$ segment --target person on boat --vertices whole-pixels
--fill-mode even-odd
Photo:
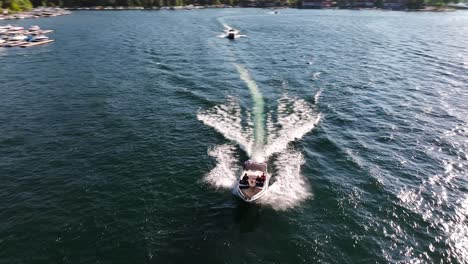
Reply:
[[[249,176],[248,178],[247,173],[245,173],[245,174],[240,182],[242,184],[248,184],[248,182]]]
[[[265,175],[263,173],[262,176],[258,176],[256,179],[256,186],[259,187],[263,187],[264,183],[266,179]]]
[[[257,177],[256,180],[256,181],[260,183],[264,183],[266,179],[266,177],[264,173],[262,175]]]

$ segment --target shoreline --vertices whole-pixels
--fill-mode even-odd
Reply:
[[[291,8],[296,9],[332,10],[352,10],[356,11],[367,10],[392,11],[419,12],[453,12],[459,10],[451,6],[445,7],[437,7],[431,6],[420,9],[407,9],[373,8],[341,8],[337,7],[317,8],[305,8],[284,6],[276,7],[245,6],[214,5],[197,6],[191,5],[186,6],[164,6],[160,7],[156,6],[150,7],[126,7],[120,6],[116,7],[102,6],[85,7],[45,8],[35,8],[29,11],[19,12],[11,14],[0,14],[0,21],[5,20],[32,19],[67,15],[71,14],[71,11],[144,11],[173,10],[171,11],[180,10],[216,9],[233,8],[252,8],[271,9],[275,10],[280,9],[287,9]]]
[[[382,8],[373,7],[365,8],[355,8],[351,7],[343,8],[335,7],[313,8],[307,8],[291,6],[266,7],[260,6],[240,6],[218,5],[210,5],[200,6],[188,5],[186,6],[164,6],[160,7],[156,6],[150,7],[121,7],[123,6],[115,7],[104,6],[82,7],[68,7],[64,8],[65,10],[80,11],[118,11],[141,10],[183,10],[206,9],[229,8],[246,8],[275,9],[329,9],[352,10],[374,10],[397,11],[408,11],[447,12],[453,11],[457,10],[451,6],[444,7],[440,7],[430,6],[420,9],[414,9],[404,8],[400,9]]]
[[[18,12],[10,14],[9,15],[8,10],[6,14],[0,14],[0,21],[3,20],[7,20],[28,19],[33,19],[49,17],[53,17],[72,14],[71,13],[71,12],[63,8],[39,7],[28,11]]]
[[[134,11],[169,10],[184,10],[207,9],[237,8],[254,8],[275,10],[282,9],[299,9],[322,10],[355,10],[353,11],[368,10],[396,11],[417,12],[452,12],[458,9],[451,7],[432,7],[432,6],[421,9],[407,9],[409,8],[402,9],[380,8],[341,8],[337,7],[321,8],[311,8],[291,7],[287,6],[277,7],[246,6],[196,6],[190,5],[188,6],[168,6],[156,7],[158,6],[150,7],[106,7],[102,6],[88,7],[72,7],[64,8],[65,10],[78,11]]]

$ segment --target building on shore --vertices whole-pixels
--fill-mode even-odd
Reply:
[[[376,4],[376,0],[356,0],[351,3],[351,8],[371,8],[375,7]]]
[[[330,0],[302,0],[301,3],[301,8],[312,9],[317,9],[330,8],[335,5],[335,2],[333,2]]]
[[[384,9],[399,10],[405,9],[407,4],[407,0],[384,0],[383,7]]]
[[[264,1],[257,1],[257,6],[260,7],[270,7],[268,8],[277,7],[285,7],[290,5],[288,0],[266,0]]]

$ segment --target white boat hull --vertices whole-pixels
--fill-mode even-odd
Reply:
[[[266,181],[262,190],[253,196],[249,198],[250,197],[246,197],[240,188],[239,184],[237,184],[234,190],[235,195],[242,199],[244,201],[248,203],[252,203],[255,202],[266,194],[268,190],[268,184]]]
[[[269,187],[269,183],[271,176],[268,172],[266,163],[262,163],[252,162],[248,161],[251,162],[244,165],[244,169],[237,182],[234,188],[233,193],[239,197],[246,202],[251,203],[256,201],[262,197],[267,193]]]

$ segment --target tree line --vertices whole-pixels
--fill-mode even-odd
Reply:
[[[27,0],[3,0],[5,1],[0,1],[0,8],[6,8],[13,11],[19,11],[28,10],[34,7],[31,1]]]
[[[169,6],[196,5],[221,5],[221,4],[234,6],[239,5],[244,6],[252,3],[252,1],[246,0],[4,0],[0,2],[0,8],[7,8],[14,11],[25,10],[29,9],[33,7],[42,6],[72,7],[109,6],[137,7]]]
[[[77,7],[106,6],[115,6],[132,7],[137,6],[141,7],[166,6],[201,5],[220,5],[222,4],[234,6],[248,6],[254,4],[261,7],[266,2],[272,2],[273,0],[204,0],[0,0],[0,8],[6,8],[13,11],[19,11],[28,10],[33,7],[42,6]],[[443,5],[449,2],[458,2],[459,0],[407,0],[407,8],[419,8],[424,5]],[[281,3],[291,6],[296,6],[296,0],[283,1]],[[376,0],[376,7],[382,7],[384,0]],[[353,2],[356,0],[338,0],[337,2],[339,7],[341,2]],[[468,0],[461,0],[463,2],[468,2]],[[281,2],[277,1],[275,2],[279,4]]]

